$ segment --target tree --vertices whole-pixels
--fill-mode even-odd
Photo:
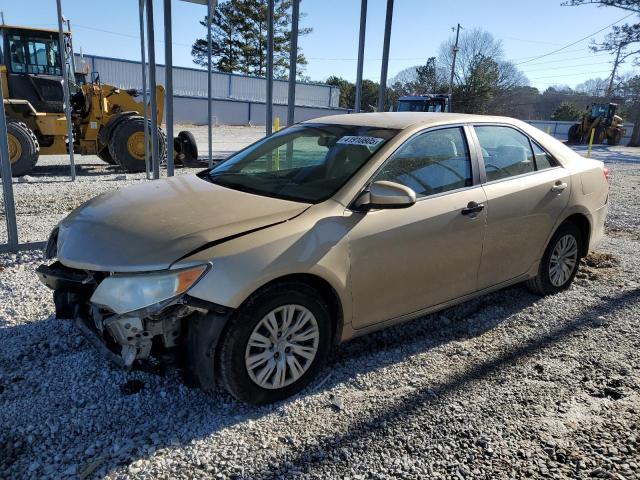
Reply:
[[[528,81],[525,75],[511,62],[505,60],[501,41],[497,40],[488,32],[479,29],[475,29],[461,33],[459,40],[454,74],[453,97],[454,110],[469,113],[484,113],[494,110],[498,105],[504,114],[510,114],[508,107],[510,96],[513,90],[527,85]],[[439,71],[450,71],[453,60],[453,48],[456,40],[452,37],[441,44],[436,62]]]
[[[354,109],[355,105],[355,84],[343,78],[335,76],[330,76],[325,83],[329,85],[335,86],[340,89],[339,106],[342,108]],[[361,110],[364,112],[372,112],[376,110],[379,88],[379,83],[364,79],[362,83],[362,101]],[[391,89],[387,88],[387,96],[386,108],[388,109],[389,105],[393,104],[393,100],[388,97]]]
[[[619,61],[621,63],[630,58],[636,65],[640,65],[640,22],[613,26],[611,31],[602,42],[594,44],[591,48],[595,51],[617,52],[620,47],[621,53]],[[593,5],[605,7],[612,7],[636,13],[640,18],[640,2],[637,0],[568,0],[562,4],[568,6]],[[631,139],[629,143],[630,146],[640,146],[640,97],[635,97],[631,103],[630,113],[634,126]],[[640,90],[635,93],[640,95]]]
[[[583,93],[595,97],[600,97],[604,96],[608,86],[608,80],[600,78],[592,78],[594,79],[589,79],[584,82],[575,86],[575,91],[579,93]]]
[[[227,0],[219,3],[215,10],[211,29],[213,62],[217,70],[230,73],[241,73],[262,76],[266,73],[267,51],[267,0]],[[290,52],[291,0],[276,0],[274,12],[274,77],[279,78],[287,78]],[[196,40],[192,47],[192,55],[195,63],[199,65],[207,65],[207,37]],[[301,77],[307,60],[298,48],[297,73]],[[299,36],[304,36],[311,32],[311,28],[299,28]],[[200,22],[206,29],[208,23],[206,18]]]
[[[562,102],[554,112],[551,116],[551,120],[562,121],[574,121],[578,120],[582,112],[577,106],[572,103],[566,102]]]

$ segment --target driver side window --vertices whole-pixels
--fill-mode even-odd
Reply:
[[[475,126],[474,128],[480,145],[486,173],[487,181],[494,181],[535,171],[534,157],[528,137],[513,128],[502,126]]]
[[[414,190],[417,198],[457,189],[472,185],[471,165],[468,147],[461,127],[445,128],[427,132],[412,138],[402,145],[389,159],[375,177],[373,181],[386,180],[402,184]]]

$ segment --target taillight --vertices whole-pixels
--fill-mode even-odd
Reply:
[[[605,178],[607,182],[609,182],[610,174],[610,172],[608,168],[607,167],[603,167],[603,173]]]

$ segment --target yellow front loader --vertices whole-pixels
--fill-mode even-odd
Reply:
[[[68,153],[67,127],[63,107],[62,67],[60,63],[58,34],[56,30],[38,29],[1,25],[3,57],[0,66],[3,96],[7,121],[9,152],[13,177],[30,173],[41,155],[58,155]],[[85,74],[76,74],[75,82],[71,82],[71,102],[74,150],[82,155],[96,155],[107,163],[118,165],[128,172],[141,172],[145,170],[144,109],[141,92],[134,89],[126,90],[100,83],[99,76],[87,83]],[[190,132],[181,132],[174,140],[174,156],[177,161],[187,164],[197,161],[197,146]],[[164,102],[164,87],[158,86],[155,92],[158,118],[162,118]],[[166,137],[162,129],[158,127],[159,147],[159,159],[166,159]]]

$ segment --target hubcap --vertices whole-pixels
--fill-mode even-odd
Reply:
[[[252,381],[261,387],[267,389],[277,389],[285,387],[297,381],[310,367],[317,353],[319,341],[319,329],[315,316],[306,308],[300,305],[289,304],[276,308],[263,317],[254,329],[249,339],[245,352],[245,366]]]
[[[561,287],[569,280],[577,265],[578,251],[578,247],[577,242],[574,236],[569,234],[560,238],[556,244],[550,258],[549,269],[549,275],[551,283],[556,287]]]
[[[22,147],[20,143],[11,133],[7,135],[8,142],[8,146],[10,162],[12,164],[16,163],[22,155]]]
[[[142,131],[140,132],[136,132],[130,135],[127,142],[127,148],[130,155],[139,160],[145,160],[145,151],[144,132]]]

